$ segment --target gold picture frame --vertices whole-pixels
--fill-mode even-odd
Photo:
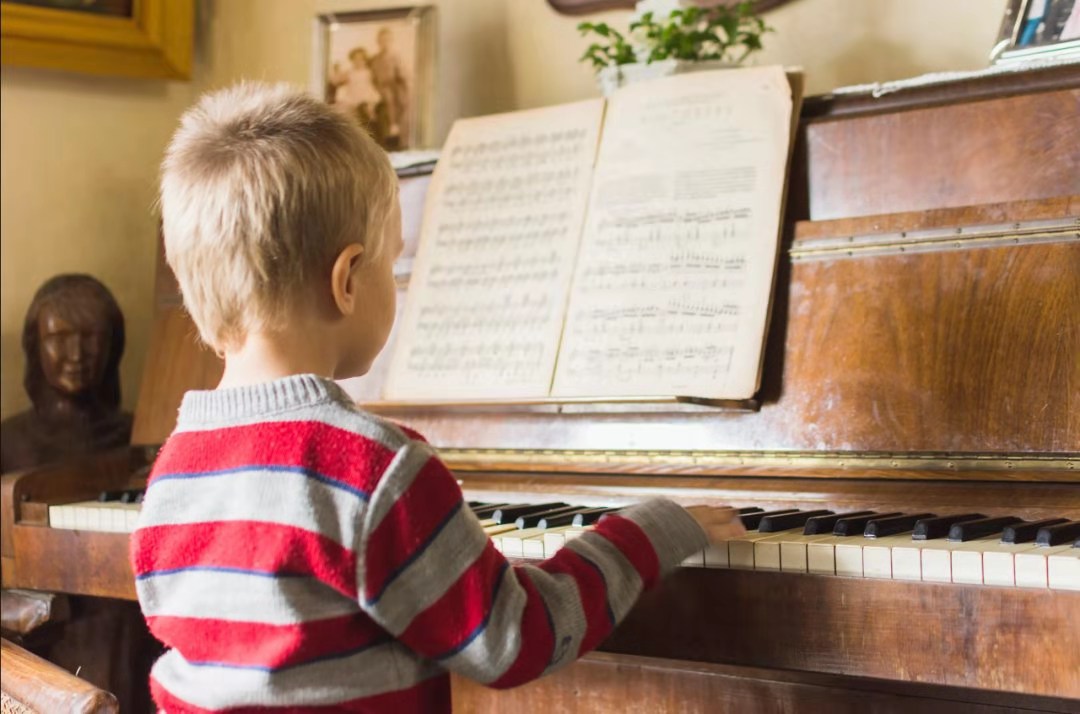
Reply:
[[[189,79],[192,66],[195,0],[131,0],[129,14],[96,13],[67,8],[58,2],[51,7],[46,3],[0,2],[0,60],[3,64],[73,71],[91,74],[147,78]]]

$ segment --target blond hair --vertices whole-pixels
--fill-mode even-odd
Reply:
[[[385,224],[396,196],[396,178],[386,155],[354,121],[307,94],[286,85],[245,83],[206,95],[184,114],[163,161],[160,195],[166,257],[179,282],[185,305],[205,342],[219,351],[242,344],[248,333],[282,329],[289,307],[311,299],[314,281],[328,273],[336,257],[348,243],[363,243],[366,260],[379,254]]]

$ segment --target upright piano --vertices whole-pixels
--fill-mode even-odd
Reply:
[[[797,512],[768,533],[750,512],[747,538],[694,558],[644,599],[599,650],[558,674],[515,690],[496,693],[462,680],[453,683],[459,711],[978,711],[1080,711],[1080,548],[1073,547],[1080,504],[1080,69],[1075,65],[903,89],[882,95],[822,96],[806,101],[800,122],[761,391],[753,407],[729,411],[687,403],[554,403],[411,406],[372,403],[370,408],[423,432],[459,476],[469,498],[479,503],[548,503],[617,506],[660,493],[680,501]],[[182,392],[214,385],[222,365],[198,343],[166,264],[158,264],[156,315],[130,449],[3,478],[3,586],[133,599],[125,531],[138,504],[92,506],[99,492],[140,488],[157,447],[170,432]],[[871,515],[848,535],[803,534],[806,512]],[[414,235],[427,178],[414,176],[401,184],[408,231]],[[925,540],[915,540],[903,515],[939,519]],[[866,521],[901,524],[875,538],[865,536]],[[949,541],[948,516],[973,525]],[[1017,543],[1000,543],[1011,524]]]

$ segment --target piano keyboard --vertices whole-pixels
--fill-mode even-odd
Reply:
[[[1080,521],[1057,519],[1028,523],[1013,517],[988,518],[977,513],[951,515],[860,512],[838,514],[823,510],[806,511],[791,509],[766,512],[759,508],[739,509],[747,532],[738,538],[714,545],[686,559],[683,566],[805,573],[832,576],[1057,589],[1080,591]],[[588,531],[604,515],[618,509],[606,507],[575,506],[560,502],[539,504],[469,502],[496,548],[509,558],[547,559],[572,539]],[[48,507],[51,528],[122,533],[134,530],[142,495],[141,490],[102,493],[97,500]]]
[[[143,494],[142,490],[122,491],[101,493],[97,500],[49,506],[49,523],[52,528],[105,532],[132,533],[135,529]]]
[[[747,532],[741,537],[716,545],[685,560],[683,566],[791,572],[835,576],[1080,590],[1080,521],[1069,522],[1063,519],[1042,523],[1025,523],[1017,518],[985,518],[981,513],[939,517],[930,513],[916,514],[859,512],[841,515],[823,511],[740,509]],[[565,504],[539,504],[531,508],[547,510],[566,508],[553,526],[526,521],[508,522],[489,504],[471,503],[496,547],[510,558],[549,558],[569,540],[587,531],[590,525],[565,524],[565,517],[575,512]],[[530,512],[518,506],[511,514],[518,518]]]

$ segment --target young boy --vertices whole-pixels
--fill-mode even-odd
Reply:
[[[420,436],[358,409],[333,381],[366,372],[387,338],[394,315],[393,261],[402,248],[395,176],[383,152],[352,121],[305,95],[281,86],[248,84],[206,96],[184,116],[163,163],[161,201],[167,257],[201,337],[226,358],[219,388],[185,395],[174,431],[155,463],[131,551],[139,600],[152,632],[171,649],[154,666],[150,687],[160,708],[168,712],[437,712],[450,710],[449,670],[494,687],[516,686],[566,665],[601,642],[644,590],[712,538],[737,534],[742,528],[730,509],[695,508],[693,514],[666,500],[651,500],[607,519],[539,566],[508,567],[464,502],[456,481]]]

